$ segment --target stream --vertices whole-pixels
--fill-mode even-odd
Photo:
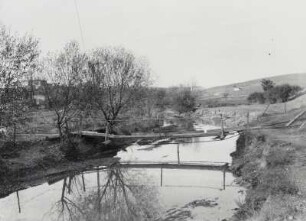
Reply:
[[[58,179],[13,193],[4,198],[0,199],[0,221],[51,221],[55,220],[70,221],[89,221],[102,220],[117,221],[122,220],[131,221],[154,220],[158,221],[191,220],[207,220],[211,221],[226,220],[232,216],[238,203],[244,200],[244,188],[236,184],[233,175],[229,172],[225,172],[225,178],[222,170],[189,169],[173,168],[169,169],[163,168],[132,168],[116,167],[108,168],[96,166],[96,167],[78,174],[64,175]],[[217,141],[211,137],[195,138],[165,144],[159,141],[149,145],[132,145],[117,153],[121,163],[132,163],[137,164],[145,162],[154,164],[159,163],[195,164],[208,163],[231,163],[230,153],[235,151],[238,134],[227,135],[225,140]],[[195,129],[204,130],[211,128],[204,125],[195,125]]]

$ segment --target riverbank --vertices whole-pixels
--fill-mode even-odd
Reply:
[[[1,168],[0,173],[0,198],[13,192],[32,186],[38,185],[48,181],[54,174],[58,174],[63,172],[68,173],[76,173],[90,167],[98,165],[105,166],[109,166],[117,161],[119,159],[114,158],[121,146],[115,148],[112,146],[102,148],[101,144],[90,141],[79,141],[78,146],[73,147],[78,152],[73,154],[70,153],[71,149],[68,144],[63,144],[56,140],[54,141],[20,142],[15,145],[11,144],[6,144],[4,150],[2,147],[0,164]]]
[[[156,206],[159,212],[158,217],[162,220],[220,220],[227,219],[233,215],[233,211],[236,207],[235,200],[243,196],[239,194],[243,188],[233,184],[234,178],[231,173],[226,173],[226,180],[221,171],[207,170],[201,168],[189,170],[181,169],[169,169],[165,168],[156,170],[151,168],[131,169],[118,167],[108,170],[86,169],[79,173],[71,171],[67,173],[53,174],[45,179],[44,184],[35,186],[31,183],[36,178],[31,178],[29,188],[20,191],[2,199],[0,203],[3,210],[8,211],[1,214],[4,220],[24,219],[26,217],[30,220],[40,220],[43,215],[51,211],[55,204],[61,206],[65,201],[60,199],[65,199],[82,209],[82,213],[75,213],[82,218],[86,214],[95,215],[97,206],[88,206],[91,198],[99,196],[99,192],[104,192],[104,184],[111,183],[101,204],[103,216],[108,216],[107,208],[116,208],[119,202],[120,208],[125,208],[125,203],[133,203],[137,201],[137,205],[131,204],[137,211],[148,209],[151,213]],[[118,152],[117,157],[123,161],[144,162],[195,162],[203,161],[226,162],[231,163],[230,153],[234,151],[237,136],[221,141],[217,141],[212,138],[198,138],[189,140],[183,145],[155,143],[151,145],[131,145],[124,150]],[[122,187],[127,187],[127,195],[122,197],[118,193]],[[146,220],[141,218],[136,219],[134,214],[127,213],[128,220]],[[118,220],[119,213],[114,213],[112,209],[113,220]],[[20,203],[21,213],[14,207]],[[31,213],[31,208],[35,208],[36,213]],[[147,220],[156,220],[151,215]],[[53,220],[50,216],[45,220]],[[114,202],[114,196],[119,198]],[[100,201],[94,200],[94,204]],[[226,189],[223,185],[224,180]],[[97,162],[97,166],[101,163]],[[16,196],[20,196],[20,200]]]
[[[58,138],[46,140],[45,138],[36,139],[35,136],[30,139],[20,139],[15,143],[2,141],[0,145],[0,196],[6,195],[23,187],[25,182],[25,186],[31,186],[32,184],[27,182],[33,177],[41,179],[62,171],[74,171],[83,170],[97,160],[100,162],[94,165],[103,165],[108,166],[114,161],[113,157],[121,150],[135,142],[143,144],[154,142],[157,139],[125,139],[115,140],[105,143],[104,137],[98,138],[83,138],[76,136],[72,137],[70,142],[61,143]],[[160,124],[155,120],[141,122],[135,122],[131,121],[131,123],[126,122],[117,127],[117,133],[121,134],[142,133],[152,132],[154,128],[160,128]],[[186,123],[184,119],[179,119],[178,126],[161,128],[162,130],[171,131],[183,131],[190,128],[192,122],[188,119]],[[41,128],[48,129],[47,124],[40,124]],[[36,121],[39,121],[39,117]]]
[[[237,140],[237,151],[232,154],[233,158],[232,170],[240,184],[247,187],[247,194],[244,202],[238,202],[239,208],[232,220],[239,221],[243,220],[254,221],[283,220],[305,220],[306,214],[306,189],[304,185],[306,178],[306,150],[305,146],[306,138],[305,134],[306,130],[299,130],[296,128],[287,128],[285,129],[278,129],[258,131],[244,134]]]

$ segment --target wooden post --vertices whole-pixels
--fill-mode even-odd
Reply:
[[[246,129],[244,135],[245,133],[245,147],[247,147],[248,143],[248,139],[249,125],[249,112],[247,112],[246,119],[247,123],[246,124]]]
[[[284,112],[285,114],[287,110],[286,109],[286,103],[288,102],[284,102]]]
[[[101,197],[100,194],[101,196],[100,191],[100,179],[99,168],[97,171],[97,178],[98,194],[98,201],[97,199],[98,207],[98,211],[99,221],[101,218],[101,205],[102,199],[99,197]]]
[[[161,166],[161,176],[160,185],[162,188],[163,182],[163,168]]]
[[[66,181],[67,178],[64,178],[63,183],[62,192],[61,199],[63,202],[65,195]]]
[[[98,196],[100,192],[100,179],[99,168],[97,171],[97,180],[98,192]]]
[[[269,103],[262,114],[262,116],[265,115],[265,114],[270,106],[272,104]]]
[[[71,186],[72,176],[69,176],[68,187],[68,194],[72,193],[71,192]]]
[[[249,130],[249,110],[247,113],[247,117],[246,115],[247,119],[247,130]]]
[[[226,180],[226,167],[224,167],[223,172],[223,190],[225,190]]]
[[[17,190],[16,194],[17,194],[18,208],[19,213],[21,213],[21,207],[20,202],[19,193]]]
[[[85,181],[84,177],[84,173],[82,173],[81,177],[82,175],[82,177],[83,191],[86,192]]]
[[[180,157],[179,146],[179,142],[177,145],[177,154],[178,164],[180,164]]]
[[[158,125],[159,135],[161,138],[161,120],[162,119],[158,118]],[[162,122],[162,124],[163,124],[163,123]]]
[[[224,139],[225,136],[224,131],[224,127],[223,116],[224,115],[220,114],[221,120],[221,134],[220,139]]]

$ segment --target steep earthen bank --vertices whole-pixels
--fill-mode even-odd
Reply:
[[[306,214],[306,196],[305,191],[298,178],[301,177],[301,171],[297,171],[297,162],[301,153],[301,149],[290,142],[282,141],[271,137],[268,132],[258,132],[256,133],[246,133],[241,135],[237,142],[237,148],[236,152],[232,153],[233,161],[232,168],[233,172],[237,177],[238,182],[247,188],[246,198],[244,202],[238,202],[239,208],[232,219],[233,221],[250,220],[256,221],[281,220],[305,220]],[[299,169],[304,170],[301,166]]]

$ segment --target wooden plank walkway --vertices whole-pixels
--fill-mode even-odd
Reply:
[[[141,134],[123,135],[117,135],[101,133],[90,131],[82,131],[81,133],[77,133],[77,132],[71,134],[80,135],[84,137],[90,137],[94,138],[105,137],[107,136],[110,139],[140,139],[161,138],[171,138],[169,137],[178,138],[182,138],[203,137],[209,137],[220,136],[221,134],[221,130],[219,129],[215,129],[217,130],[209,130],[205,133],[204,131],[200,131],[184,132],[185,133],[180,132],[174,133],[176,132],[162,133]],[[226,129],[224,133],[227,134],[232,133],[236,130]]]
[[[158,138],[156,139],[171,138],[182,138],[205,137],[220,137],[222,133],[221,129],[214,129],[210,130],[205,131],[207,132],[201,131],[177,132],[157,133],[143,134],[121,135],[108,134],[92,131],[71,132],[72,135],[76,135],[84,137],[93,138],[104,138],[107,136],[108,139],[136,139],[134,140],[141,139],[151,139]],[[59,134],[17,134],[17,137],[22,140],[37,139],[55,139],[59,138]],[[240,132],[245,130],[245,127],[236,127],[234,128],[225,128],[223,133],[226,135],[233,134],[236,132]],[[269,127],[252,127],[248,130],[254,130],[271,128]]]

